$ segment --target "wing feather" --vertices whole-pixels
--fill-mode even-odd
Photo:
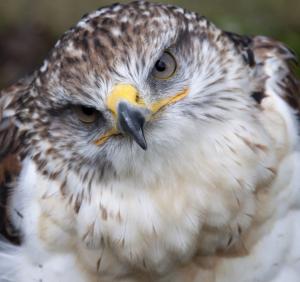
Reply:
[[[224,32],[231,40],[242,55],[245,61],[253,70],[253,80],[256,88],[253,97],[259,104],[263,98],[266,97],[268,92],[275,93],[285,100],[290,107],[295,110],[296,114],[300,117],[300,83],[293,71],[293,66],[298,65],[296,54],[282,43],[271,38],[263,36],[248,37],[229,32]]]
[[[27,80],[22,80],[16,84],[0,92],[0,162],[9,154],[16,153],[20,145],[20,134],[21,136],[20,123],[16,120],[17,112],[20,107],[22,103],[22,99],[29,93],[31,87],[31,83],[32,79],[25,79]]]
[[[20,170],[20,165],[19,150],[22,144],[22,137],[24,133],[21,122],[17,117],[19,109],[22,108],[22,99],[29,93],[31,86],[32,78],[27,78],[29,79],[22,80],[14,85],[0,92],[0,234],[4,236],[12,242],[18,243],[19,239],[13,227],[10,223],[7,214],[7,203],[11,188],[12,188]]]
[[[289,106],[295,110],[298,116],[300,115],[300,83],[293,71],[293,65],[297,64],[296,54],[282,43],[267,37],[262,36],[258,36],[253,38],[252,46],[255,57],[258,73],[263,73],[265,79],[261,82],[265,83],[262,86],[266,91],[271,90],[287,102]]]

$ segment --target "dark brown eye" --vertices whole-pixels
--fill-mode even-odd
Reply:
[[[155,63],[154,68],[152,72],[153,77],[157,78],[158,79],[167,79],[173,76],[176,71],[177,65],[176,61],[174,57],[170,52],[166,51],[165,51],[158,61]]]
[[[85,123],[91,123],[95,122],[98,116],[98,111],[95,109],[94,108],[80,105],[74,107],[74,111],[80,120]]]

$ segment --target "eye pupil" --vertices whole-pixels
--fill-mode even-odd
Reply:
[[[73,108],[74,111],[77,116],[78,116],[79,120],[85,123],[92,123],[96,121],[101,115],[101,113],[95,109],[96,108],[80,105],[75,105]]]
[[[163,79],[165,80],[171,78],[175,73],[177,68],[177,64],[175,59],[174,57],[169,51],[165,51],[157,61],[156,61],[154,66],[152,70],[152,76],[156,79]]]
[[[164,72],[166,69],[166,63],[164,61],[160,60],[158,60],[155,65],[156,70],[159,72]]]
[[[88,116],[90,116],[94,114],[95,113],[95,109],[89,107],[81,106],[81,109],[84,114]]]

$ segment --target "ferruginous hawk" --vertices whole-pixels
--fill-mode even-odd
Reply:
[[[100,9],[85,16],[58,41],[41,68],[30,77],[1,92],[0,99],[0,159],[6,164],[19,157],[21,172],[13,174],[9,168],[5,173],[7,181],[3,184],[5,203],[3,221],[6,227],[0,246],[0,281],[19,282],[118,282],[300,282],[300,193],[299,114],[299,84],[293,74],[290,65],[295,59],[295,55],[281,43],[263,36],[247,37],[222,31],[204,17],[175,6],[148,3],[139,1],[125,5],[119,4]]]

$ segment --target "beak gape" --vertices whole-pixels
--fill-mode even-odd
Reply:
[[[122,101],[118,105],[118,110],[117,108],[118,114],[117,127],[123,134],[127,134],[131,136],[140,147],[145,150],[147,149],[147,145],[144,134],[144,126],[146,119],[145,117],[146,113],[146,109],[144,108],[137,107],[126,102]]]

